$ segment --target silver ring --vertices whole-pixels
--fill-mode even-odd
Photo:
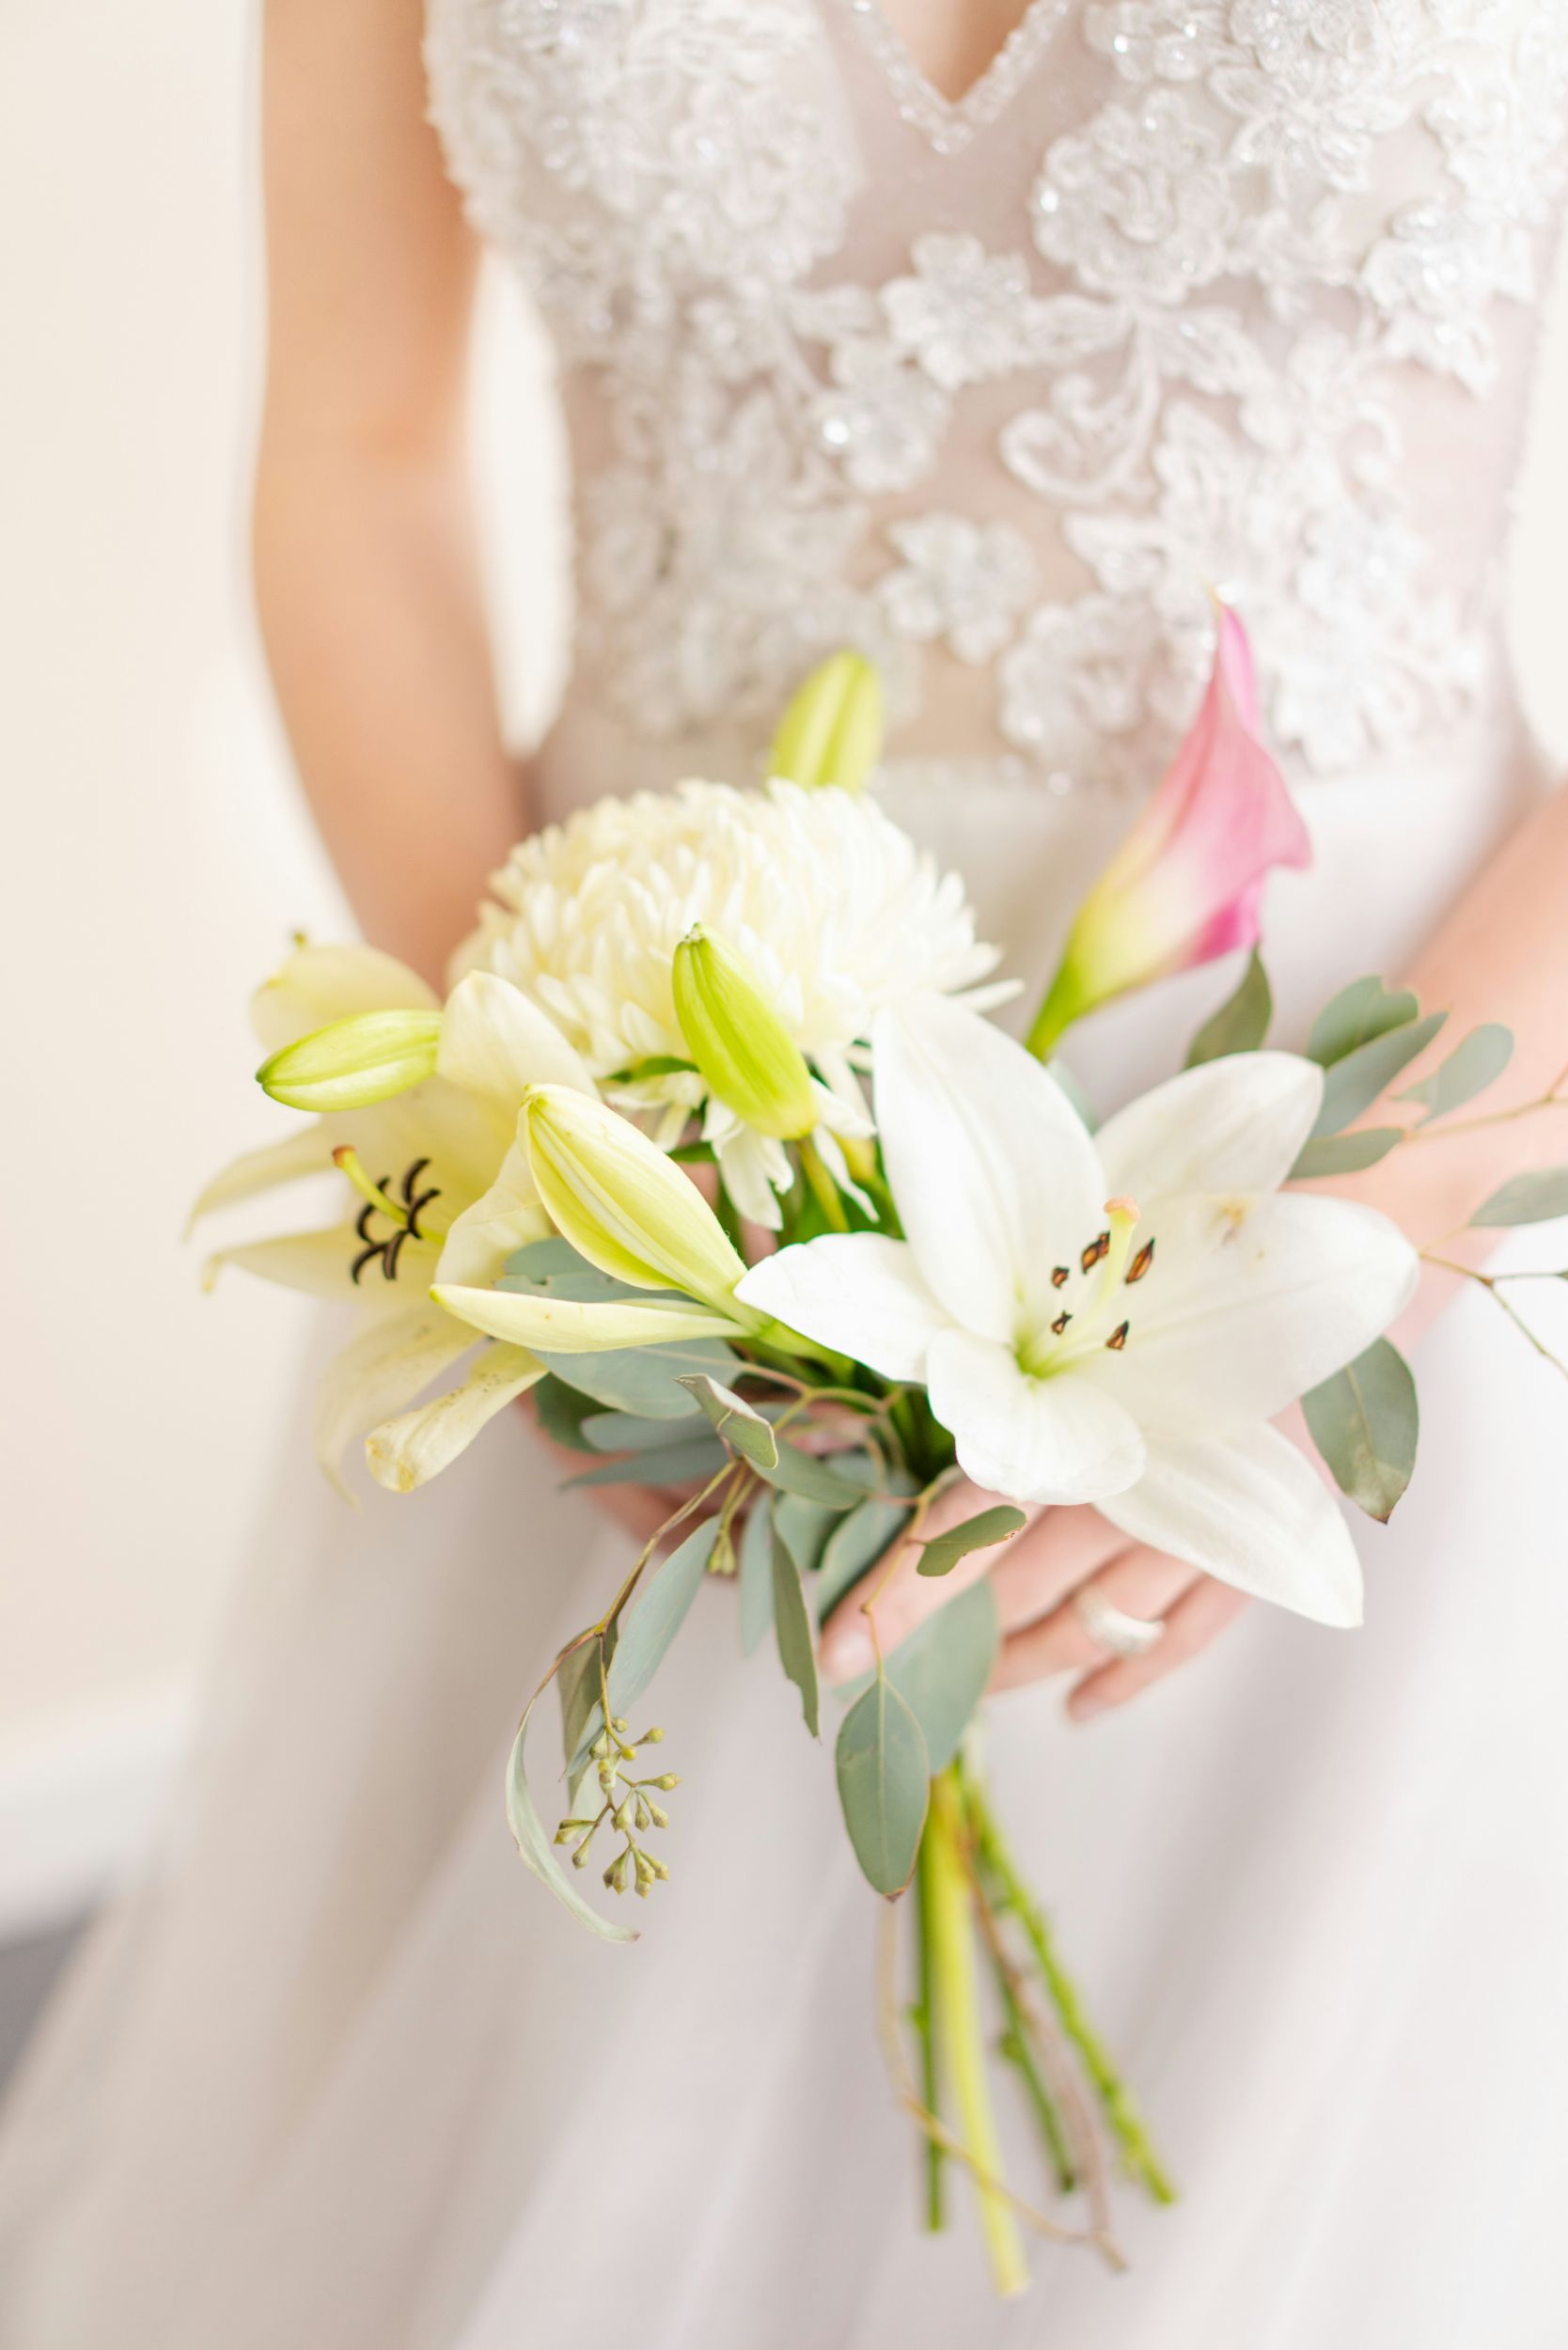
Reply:
[[[1090,1638],[1115,1657],[1128,1659],[1145,1655],[1159,1643],[1167,1628],[1163,1620],[1144,1620],[1132,1615],[1107,1599],[1092,1581],[1077,1588],[1073,1596],[1073,1605]]]

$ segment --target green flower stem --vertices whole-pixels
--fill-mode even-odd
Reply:
[[[1027,1050],[1043,1063],[1048,1062],[1062,1037],[1088,1008],[1079,983],[1065,962],[1058,968],[1030,1026],[1026,1041]]]
[[[975,2168],[980,2219],[995,2288],[1009,2298],[1027,2289],[1028,2274],[1022,2239],[1011,2204],[1003,2192],[1002,2156],[986,2079],[986,2057],[977,1997],[971,1912],[972,1894],[960,1843],[964,1833],[957,1769],[951,1765],[932,1782],[931,1806],[923,1843],[930,1847],[927,1881],[930,1898],[932,2001],[936,2043],[943,2073],[952,2089],[964,2147]]]
[[[847,1232],[850,1229],[846,1213],[837,1186],[813,1141],[808,1136],[800,1139],[797,1145],[802,1173],[829,1226],[837,1232]]]
[[[1017,1997],[1009,1967],[998,1952],[991,1953],[995,1979],[1007,2019],[1007,2028],[999,2042],[999,2053],[1019,2074],[1042,2134],[1059,2193],[1070,2193],[1077,2182],[1061,2121],[1040,2069],[1030,2031],[1029,2020]]]
[[[1028,1944],[1065,2035],[1077,2053],[1099,2097],[1124,2165],[1157,2202],[1168,2204],[1176,2201],[1176,2191],[1164,2170],[1128,2089],[1085,2013],[1077,1990],[1057,1958],[1044,1917],[1022,1883],[980,1786],[971,1776],[965,1779],[964,1794],[981,1868],[996,1881],[999,1905],[1012,1912]]]
[[[921,1840],[915,1882],[915,1913],[917,1948],[917,2001],[910,2019],[920,2045],[920,2098],[928,2113],[940,2119],[940,2092],[933,2014],[933,1859],[935,1839],[928,1833]],[[943,2147],[928,2131],[923,2136],[925,2227],[931,2232],[940,2232],[945,2226],[944,2166],[946,2159]]]

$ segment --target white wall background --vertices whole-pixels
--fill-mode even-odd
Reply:
[[[204,1300],[180,1230],[184,1203],[207,1172],[262,1130],[251,1079],[244,1000],[296,925],[330,936],[341,919],[290,777],[249,635],[243,539],[245,458],[260,337],[253,200],[252,0],[6,0],[0,14],[0,1032],[7,1125],[0,1152],[0,1930],[76,1901],[150,1802],[276,1450],[284,1394],[303,1345],[307,1308],[240,1279]],[[1540,393],[1514,576],[1518,656],[1542,725],[1568,744],[1568,671],[1558,592],[1568,505],[1568,330],[1560,316]],[[507,503],[537,544],[550,484],[519,477],[542,444],[537,359],[511,327],[488,367],[491,411],[507,424]],[[534,646],[557,632],[525,610]]]

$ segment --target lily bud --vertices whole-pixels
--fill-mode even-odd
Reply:
[[[806,1060],[773,1008],[740,962],[698,925],[676,948],[672,975],[675,1010],[688,1049],[710,1089],[753,1129],[782,1140],[809,1134],[821,1120]]]
[[[844,649],[827,659],[809,674],[789,703],[772,745],[768,773],[808,788],[834,787],[858,792],[881,758],[885,730],[885,703],[880,677],[873,664],[859,654]]]
[[[434,1072],[442,1027],[442,1015],[435,1010],[392,1010],[358,1014],[317,1029],[272,1055],[257,1072],[257,1081],[272,1098],[291,1107],[321,1113],[359,1109],[384,1101],[425,1080]]]
[[[1198,717],[1147,807],[1080,907],[1059,965],[1027,1038],[1030,1051],[1045,1060],[1071,1024],[1114,996],[1258,942],[1262,892],[1267,874],[1275,866],[1304,867],[1311,861],[1309,835],[1278,767],[1260,739],[1253,664],[1246,633],[1238,617],[1216,600],[1216,648],[1212,675]]]
[[[519,1128],[541,1199],[557,1229],[580,1254],[611,1277],[640,1288],[673,1289],[726,1309],[746,1267],[692,1181],[629,1120],[572,1089],[541,1085],[525,1095]]]

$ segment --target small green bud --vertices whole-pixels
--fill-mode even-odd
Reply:
[[[864,656],[845,649],[829,657],[808,675],[788,704],[770,751],[769,774],[809,788],[837,787],[853,792],[860,791],[881,758],[885,729],[885,701],[878,670]]]
[[[649,1801],[647,1807],[651,1825],[657,1828],[666,1829],[668,1825],[668,1815],[662,1808]]]
[[[661,1881],[667,1881],[670,1873],[667,1864],[651,1856],[644,1856],[653,1877]]]
[[[604,1872],[603,1881],[607,1888],[619,1894],[625,1890],[632,1859],[632,1848],[627,1845]]]
[[[297,1109],[324,1113],[363,1108],[388,1099],[427,1079],[434,1071],[441,1034],[441,1014],[435,1011],[390,1010],[357,1015],[319,1028],[271,1056],[257,1072],[258,1082],[272,1098]]]
[[[672,1773],[666,1773],[649,1782],[666,1792],[681,1784],[679,1776]]]
[[[710,1089],[754,1130],[777,1138],[797,1138],[814,1130],[820,1116],[807,1062],[775,1010],[741,962],[696,925],[676,948],[671,975],[675,1008],[686,1046]]]
[[[647,1730],[636,1742],[637,1746],[662,1744],[666,1733],[662,1726],[653,1725]]]
[[[630,1726],[626,1717],[611,1717],[609,1728],[617,1733],[624,1734]]]

